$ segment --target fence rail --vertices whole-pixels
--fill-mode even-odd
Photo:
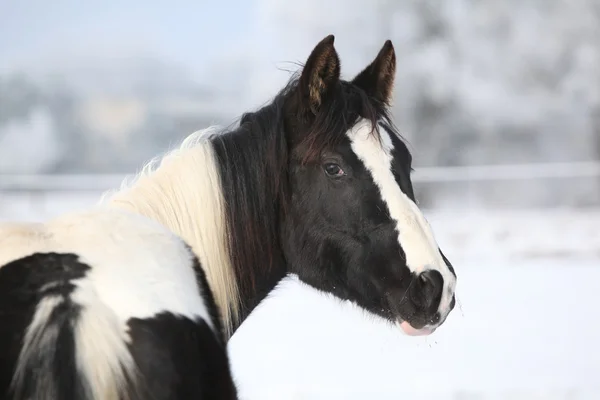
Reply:
[[[583,177],[600,177],[600,161],[591,161],[589,162],[550,163],[466,166],[446,167],[427,167],[417,168],[413,175],[413,182],[434,182],[520,180],[572,178]],[[63,174],[59,175],[51,174],[0,174],[0,191],[24,192],[43,191],[101,191],[118,187],[129,174]]]

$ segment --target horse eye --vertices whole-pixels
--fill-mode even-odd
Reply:
[[[324,165],[324,169],[327,174],[327,175],[337,177],[345,175],[345,173],[341,167],[337,164],[332,163],[328,163]]]

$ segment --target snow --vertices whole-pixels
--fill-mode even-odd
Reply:
[[[235,373],[245,399],[327,399],[508,398],[512,399],[553,398],[599,398],[600,386],[597,376],[600,369],[600,352],[595,342],[600,335],[596,296],[600,274],[597,261],[580,261],[567,267],[561,262],[549,261],[514,264],[490,263],[483,265],[476,263],[456,265],[459,276],[458,298],[460,303],[443,326],[430,337],[420,338],[404,336],[399,329],[383,321],[367,315],[356,307],[321,294],[290,276],[246,321],[230,341],[229,348]]]
[[[408,337],[386,322],[368,315],[354,306],[318,292],[289,276],[250,316],[231,339],[229,349],[233,370],[243,399],[469,399],[600,399],[600,347],[597,343],[600,333],[597,293],[600,287],[600,209],[507,210],[429,210],[427,214],[441,247],[453,263],[458,275],[458,305],[442,328],[429,337]],[[0,193],[0,220],[40,220],[70,209],[83,207],[97,201],[99,193],[91,192],[85,194],[63,193],[14,194]]]

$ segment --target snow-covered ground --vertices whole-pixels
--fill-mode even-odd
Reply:
[[[318,293],[293,279],[287,282],[255,311],[232,339],[229,346],[235,372],[246,399],[490,399],[600,399],[600,350],[597,341],[600,336],[600,321],[597,306],[600,272],[597,262],[591,261],[565,266],[560,260],[507,265],[503,263],[467,263],[456,266],[459,274],[459,299],[461,307],[456,309],[442,328],[428,338],[405,337],[398,329],[366,315],[355,307]]]
[[[441,246],[457,269],[459,305],[442,328],[428,338],[408,338],[383,321],[367,316],[355,307],[320,294],[290,277],[257,309],[232,338],[229,346],[234,372],[244,399],[501,399],[600,399],[600,314],[597,295],[600,291],[600,209],[594,210],[476,211],[428,211],[428,216]],[[81,207],[95,202],[99,194],[47,194],[28,196],[0,193],[0,220],[39,220],[73,207]]]

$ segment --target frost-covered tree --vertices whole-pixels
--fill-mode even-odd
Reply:
[[[310,0],[292,3],[264,0],[259,2],[262,18],[260,26],[266,36],[276,31],[278,53],[299,60],[314,42],[330,32],[337,35],[336,46],[341,54],[346,74],[353,74],[370,59],[384,40],[391,37],[397,50],[398,60],[394,113],[398,125],[411,144],[418,166],[489,164],[590,160],[596,158],[597,126],[594,121],[600,102],[600,7],[595,0],[507,0],[409,0],[400,2],[387,0]],[[523,204],[551,205],[562,204],[580,204],[582,198],[600,198],[600,187],[587,178],[559,181],[490,182],[468,186],[458,183],[421,186],[423,197],[464,202],[466,188],[478,188],[475,198],[486,204],[500,205]]]

